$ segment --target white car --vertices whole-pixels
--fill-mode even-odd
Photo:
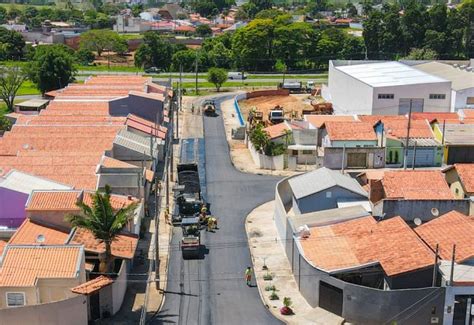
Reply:
[[[247,78],[243,72],[228,72],[228,78],[231,80],[245,80]]]

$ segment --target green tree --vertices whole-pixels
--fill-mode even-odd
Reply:
[[[100,29],[98,30],[90,30],[82,34],[81,35],[80,44],[80,48],[96,52],[98,56],[101,56],[104,51],[113,51],[120,54],[126,52],[127,48],[126,41],[117,33],[111,30]]]
[[[404,40],[403,44],[406,50],[413,48],[419,48],[423,47],[424,38],[428,24],[428,20],[426,8],[425,6],[418,2],[413,0],[407,6],[404,11],[404,14],[401,19],[401,27],[403,35]]]
[[[139,3],[141,4],[136,4],[132,5],[131,12],[132,10],[132,15],[135,17],[139,17],[140,13],[143,12],[143,4]]]
[[[348,17],[350,17],[352,18],[357,16],[358,14],[357,10],[353,3],[349,2],[348,4],[347,2],[346,8]]]
[[[259,12],[255,15],[255,19],[274,19],[279,16],[285,13],[281,11],[281,10],[273,8],[269,9],[266,9]]]
[[[410,53],[406,56],[405,55],[404,59],[411,60],[435,60],[438,58],[438,54],[434,51],[430,49],[423,49],[425,48],[420,49],[414,48],[415,49],[411,49]]]
[[[5,131],[10,131],[12,126],[12,122],[4,116],[0,116],[0,133],[4,132]]]
[[[26,73],[23,70],[16,66],[12,67],[0,66],[0,97],[5,103],[9,111],[13,111],[14,105],[14,100],[17,92],[20,87],[27,77]]]
[[[16,7],[17,6],[11,5],[9,8],[8,12],[7,19],[12,20],[13,20],[20,16],[21,14],[21,10]]]
[[[367,50],[368,57],[371,59],[378,59],[381,51],[381,45],[380,43],[383,36],[383,27],[382,22],[383,14],[378,11],[374,11],[369,14],[368,19],[364,23],[363,37],[365,42],[365,46]]]
[[[257,10],[257,12],[268,9],[272,8],[273,3],[272,0],[249,0],[249,4],[250,3],[254,4]]]
[[[0,7],[0,24],[5,24],[7,21],[7,11],[4,7]]]
[[[167,71],[169,68],[172,60],[173,50],[173,46],[159,34],[153,31],[149,31],[144,34],[143,42],[138,49],[135,55],[135,65],[138,67],[156,67]]]
[[[204,24],[200,24],[196,29],[196,34],[201,37],[205,37],[212,36],[212,30],[209,25]]]
[[[112,243],[115,239],[123,230],[133,215],[137,205],[134,203],[115,211],[112,207],[110,200],[111,194],[110,186],[106,186],[104,193],[97,191],[92,196],[92,203],[90,206],[82,202],[76,204],[81,210],[81,214],[70,215],[66,216],[66,220],[74,227],[83,228],[91,232],[97,240],[102,241],[105,246],[105,254],[104,258],[99,257],[100,261],[99,271],[105,273],[109,273],[113,272],[113,257],[111,247]]]
[[[232,67],[233,63],[232,50],[228,48],[221,42],[215,42],[215,43],[211,50],[207,51],[210,66],[218,67],[220,68],[229,69]]]
[[[196,51],[189,49],[185,49],[187,50],[183,50],[175,52],[172,57],[172,66],[174,71],[179,71],[181,65],[183,67],[183,71],[186,72],[193,72],[196,59]]]
[[[34,82],[36,86],[41,92],[43,94],[49,91],[64,87],[69,83],[73,81],[76,70],[74,66],[74,57],[71,49],[63,45],[48,45],[44,46],[38,46],[32,60],[27,68],[30,80]]]
[[[384,5],[384,11],[382,20],[382,24],[380,32],[379,46],[380,54],[376,58],[391,59],[395,58],[398,54],[403,53],[403,35],[400,22],[399,9],[398,5]]]
[[[221,68],[210,68],[208,71],[207,80],[215,85],[217,92],[219,92],[221,87],[225,82],[228,78],[228,74],[226,70]]]
[[[79,64],[84,65],[88,65],[94,61],[95,57],[94,53],[88,49],[82,48],[75,52],[76,61],[77,60]]]
[[[254,129],[250,131],[249,136],[250,140],[255,148],[256,151],[260,152],[264,152],[267,146],[270,141],[268,133],[265,131],[263,125],[259,123]]]
[[[20,60],[23,56],[23,51],[25,46],[25,42],[21,34],[15,31],[10,31],[3,27],[0,27],[0,60]]]
[[[345,39],[341,53],[341,55],[344,59],[355,60],[360,60],[364,59],[365,55],[365,45],[364,40],[360,37],[356,37],[350,36]]]

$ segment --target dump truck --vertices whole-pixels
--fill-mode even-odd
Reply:
[[[183,258],[194,258],[199,257],[200,253],[200,231],[201,227],[199,217],[187,217],[182,219],[181,223],[182,233],[182,238],[180,244]]]
[[[277,105],[269,111],[268,116],[268,121],[274,124],[282,123],[285,119],[284,114],[284,108],[279,105]]]
[[[187,217],[193,217],[195,214],[200,212],[202,206],[205,204],[201,194],[201,190],[198,167],[197,163],[181,163],[177,165],[177,185],[175,188],[175,198],[178,209],[178,213],[173,215],[173,223],[178,223]]]
[[[289,90],[290,93],[301,93],[305,91],[303,85],[304,84],[300,81],[286,81],[284,82],[279,84],[279,88],[281,89],[285,89]]]

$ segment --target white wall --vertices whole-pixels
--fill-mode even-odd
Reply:
[[[123,302],[127,287],[127,261],[123,260],[119,273],[118,277],[114,281],[112,285],[113,307],[112,314],[116,314],[120,309]]]
[[[335,68],[330,61],[328,85],[331,99],[335,113],[336,114],[372,114],[373,88],[370,86],[362,82]]]
[[[453,91],[453,97],[451,101],[452,103],[451,109],[454,111],[458,111],[459,109],[468,108],[474,108],[474,105],[467,105],[467,97],[474,97],[474,87],[472,88],[457,91]],[[474,72],[473,74],[473,79],[474,77]]]
[[[398,115],[399,103],[400,98],[424,99],[424,103],[423,112],[449,112],[451,104],[451,82],[439,82],[441,83],[423,84],[398,86],[384,87],[380,87],[374,88],[373,97],[373,115]],[[446,96],[445,100],[433,99],[429,99],[429,94],[445,94]],[[378,99],[378,94],[394,94],[394,99]]]

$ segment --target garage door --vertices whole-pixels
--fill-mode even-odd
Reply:
[[[415,167],[418,166],[422,167],[425,166],[432,166],[434,165],[435,157],[435,150],[432,148],[418,148],[416,149],[415,158]],[[412,167],[414,151],[413,149],[409,149],[407,157],[407,166]]]
[[[337,315],[342,316],[343,304],[343,290],[322,281],[320,281],[319,292],[319,307],[320,307],[328,311]]]
[[[366,153],[348,153],[347,156],[347,167],[350,168],[366,168],[367,162]]]
[[[404,115],[409,113],[410,107],[410,100],[411,102],[412,108],[412,112],[423,112],[424,100],[422,99],[418,99],[400,98],[399,101],[399,110],[398,114],[400,115]]]
[[[449,147],[448,158],[447,164],[462,163],[473,163],[474,161],[474,147],[470,146],[466,146],[464,147]]]

